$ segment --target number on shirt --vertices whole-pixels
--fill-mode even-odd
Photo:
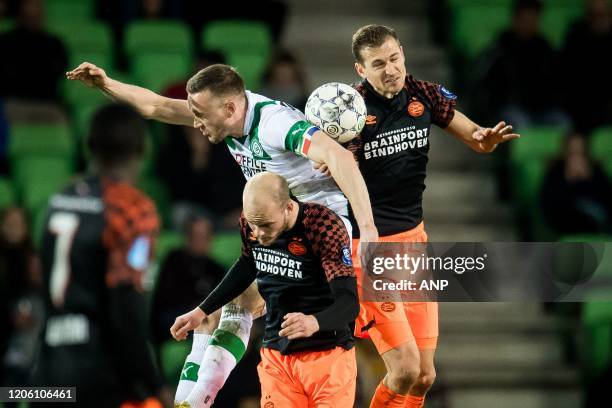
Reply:
[[[68,285],[68,281],[70,273],[70,262],[69,257],[74,237],[79,225],[79,217],[73,213],[59,212],[54,214],[50,217],[49,224],[49,230],[56,235],[54,254],[54,258],[50,280],[50,293],[53,304],[57,307],[62,307],[64,303],[64,298]]]

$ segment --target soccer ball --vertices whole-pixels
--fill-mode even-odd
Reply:
[[[367,112],[365,103],[362,97],[355,89],[348,85],[341,83],[333,82],[322,85],[313,91],[309,97],[305,109],[305,114],[309,122],[318,127],[339,143],[344,143],[350,141],[360,133],[364,126]]]

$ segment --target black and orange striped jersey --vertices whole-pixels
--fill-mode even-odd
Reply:
[[[443,128],[448,126],[454,115],[455,102],[456,96],[440,85],[416,79],[408,75],[403,89],[396,95],[389,99],[381,95],[365,80],[355,86],[365,100],[367,111],[366,123],[359,137],[352,140],[346,147],[354,153],[369,192],[375,224],[381,236],[389,235],[415,228],[423,219],[422,202],[430,142],[430,133],[431,123]],[[351,213],[354,238],[360,237],[358,227]]]

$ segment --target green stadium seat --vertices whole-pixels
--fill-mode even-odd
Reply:
[[[172,340],[163,343],[160,350],[161,365],[163,375],[167,383],[174,387],[178,384],[183,366],[185,362],[185,360],[191,349],[191,342],[184,341],[180,342]]]
[[[96,52],[108,55],[112,55],[113,49],[113,41],[111,29],[105,23],[94,21],[71,21],[70,25],[65,23],[50,26],[49,30],[61,38],[70,53]]]
[[[546,162],[535,161],[526,161],[515,167],[512,173],[512,189],[516,204],[522,209],[527,209],[538,205],[539,202],[538,198],[540,190],[546,174]]]
[[[612,291],[608,290],[601,290],[589,295],[588,301],[583,304],[582,311],[582,321],[583,327],[584,345],[581,349],[584,354],[584,361],[585,365],[584,369],[587,379],[592,379],[602,372],[612,361],[612,301]]]
[[[110,102],[107,98],[98,102],[80,104],[74,107],[72,118],[73,120],[73,127],[74,133],[79,144],[79,149],[85,149],[85,141],[88,133],[91,120],[95,112],[103,105]]]
[[[15,175],[15,179],[18,184],[23,204],[30,214],[33,219],[38,211],[45,206],[50,196],[58,191],[70,180],[71,174],[71,164],[62,159],[52,158],[42,158],[35,157],[20,159]]]
[[[14,28],[15,24],[15,23],[14,19],[7,18],[4,18],[0,19],[0,33],[4,32],[9,31]]]
[[[565,129],[561,127],[550,127],[544,126],[542,127],[534,127],[522,130],[520,139],[514,141],[511,145],[511,163],[515,165],[522,165],[524,162],[536,160],[541,161],[546,161],[560,154],[564,137],[566,133]]]
[[[156,92],[161,92],[169,85],[178,81],[184,81],[189,75],[192,65],[192,61],[189,55],[182,53],[140,53],[135,55],[131,62],[132,69],[131,71],[135,82],[140,85]]]
[[[212,246],[211,257],[220,264],[225,267],[229,267],[239,258],[241,253],[242,241],[239,232],[225,232],[215,234]]]
[[[14,204],[16,200],[15,194],[12,183],[10,179],[4,177],[0,177],[0,209],[1,209]]]
[[[184,242],[184,238],[182,234],[169,230],[163,230],[159,235],[156,245],[156,258],[160,264],[161,264],[169,252],[182,246]]]
[[[455,50],[468,59],[473,59],[477,56],[496,39],[499,33],[509,26],[511,18],[511,10],[508,6],[469,5],[457,9],[453,16],[452,33],[452,39]]]
[[[32,216],[33,223],[32,224],[32,234],[34,245],[40,250],[42,245],[42,241],[44,233],[46,219],[48,206],[47,205],[43,205],[34,212]]]
[[[14,183],[20,187],[37,179],[43,180],[48,177],[56,179],[59,178],[65,178],[71,174],[72,168],[72,162],[61,157],[29,156],[24,156],[12,165],[12,174]]]
[[[562,47],[567,32],[573,22],[583,14],[583,5],[559,4],[550,1],[545,4],[542,15],[541,26],[543,34],[550,42],[552,46],[558,49]]]
[[[125,32],[125,38],[124,43],[126,55],[131,59],[138,54],[145,53],[155,53],[160,54],[165,53],[182,54],[186,57],[192,55],[194,50],[192,37],[189,29],[186,24],[176,21],[136,21],[129,24]]]
[[[169,226],[171,222],[171,216],[170,214],[171,206],[169,194],[165,186],[155,177],[147,177],[146,175],[138,182],[138,187],[148,196],[154,201],[159,215],[161,219],[162,226]]]
[[[83,20],[81,21],[93,20],[95,17],[95,0],[52,0],[46,2],[45,6],[46,16],[46,20],[53,25],[62,22],[66,24],[72,24],[76,21]]]
[[[244,20],[221,20],[211,22],[203,28],[201,35],[201,44],[204,49],[212,51],[219,51],[223,53],[229,64],[235,66],[244,78],[247,88],[258,89],[261,75],[267,63],[273,48],[272,38],[267,25],[261,22]]]
[[[74,151],[74,142],[68,126],[60,124],[15,124],[10,128],[9,143],[9,157],[13,161],[22,156],[27,155],[59,156],[65,158],[71,158]]]
[[[595,130],[592,135],[590,147],[592,156],[596,159],[602,161],[612,161],[612,126],[608,127],[601,127]]]
[[[211,22],[204,27],[201,34],[201,43],[204,49],[209,50],[229,51],[231,53],[239,52],[252,53],[261,53],[268,57],[272,50],[273,44],[270,32],[268,27],[265,23],[247,20],[221,20]]]
[[[268,62],[268,57],[262,54],[231,53],[227,58],[228,63],[236,68],[245,82],[245,86],[249,89],[259,89],[262,76]]]

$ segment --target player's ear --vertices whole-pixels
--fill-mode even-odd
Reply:
[[[228,118],[232,117],[236,110],[236,106],[234,102],[230,100],[231,101],[226,102],[225,107],[226,113],[226,117]]]
[[[360,63],[359,62],[355,62],[355,68],[357,73],[361,78],[365,79],[366,77],[365,71],[365,67]]]

